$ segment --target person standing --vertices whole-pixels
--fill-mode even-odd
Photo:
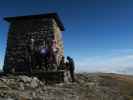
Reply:
[[[65,66],[65,58],[66,57],[62,56],[59,66],[58,70],[59,69],[60,70],[64,70]]]
[[[68,62],[68,63],[70,74],[72,81],[73,83],[75,80],[74,73],[75,67],[74,62],[72,58],[68,56],[67,58]]]
[[[41,60],[40,58],[41,62],[41,66],[44,60],[46,72],[48,69],[48,52],[49,52],[48,48],[44,47],[42,47],[40,51],[40,56]]]

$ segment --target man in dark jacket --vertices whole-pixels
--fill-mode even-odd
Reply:
[[[48,68],[48,52],[49,52],[48,48],[42,47],[40,50],[39,57],[40,55],[40,62],[41,60],[40,68],[42,68],[42,65],[44,61],[45,63],[45,68],[47,72]]]
[[[74,73],[75,67],[74,62],[72,58],[68,56],[67,58],[69,65],[69,69],[72,81],[73,83],[75,80]]]

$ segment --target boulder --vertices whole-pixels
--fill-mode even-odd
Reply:
[[[30,86],[33,88],[35,88],[39,86],[40,81],[37,79],[39,78],[33,77],[30,83]]]
[[[27,76],[19,76],[19,78],[18,76],[19,80],[25,83],[27,82],[31,82],[32,78],[31,78]]]

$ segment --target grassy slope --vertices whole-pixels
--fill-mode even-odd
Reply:
[[[132,76],[122,75],[116,75],[118,74],[114,75],[116,74],[112,75],[107,74],[105,75],[100,75],[101,80],[100,78],[100,83],[103,87],[104,86],[112,88],[117,88],[119,90],[120,94],[120,95],[124,96],[124,99],[127,100],[133,100],[133,77]]]

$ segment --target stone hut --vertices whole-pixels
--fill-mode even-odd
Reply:
[[[32,49],[38,49],[42,47],[48,48],[46,47],[52,47],[53,45],[56,46],[57,51],[55,57],[57,64],[60,62],[62,56],[64,56],[64,52],[62,36],[61,32],[64,31],[64,27],[62,23],[59,18],[59,16],[55,13],[49,13],[47,14],[32,15],[26,16],[7,17],[3,18],[8,22],[10,23],[10,27],[9,29],[7,41],[7,45],[5,57],[3,70],[8,73],[12,72],[27,72],[29,67],[29,62],[34,63],[34,61],[32,61],[32,57],[30,56],[31,52],[30,50],[29,52],[29,48]]]

